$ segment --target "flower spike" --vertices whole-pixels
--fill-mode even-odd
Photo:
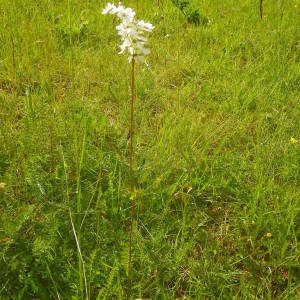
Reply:
[[[119,54],[123,54],[128,51],[128,61],[131,62],[134,60],[138,63],[146,63],[145,56],[150,54],[150,50],[147,46],[147,39],[146,35],[153,31],[154,27],[151,23],[140,20],[135,20],[136,13],[130,8],[125,8],[120,1],[118,8],[114,4],[108,3],[105,9],[103,9],[102,14],[107,14],[116,15],[121,22],[116,28],[118,34],[121,38],[122,43],[120,46],[121,52],[120,50]]]

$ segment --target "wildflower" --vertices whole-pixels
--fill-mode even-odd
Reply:
[[[134,114],[135,84],[135,62],[140,63],[146,63],[145,56],[149,54],[150,50],[147,46],[147,39],[146,35],[151,32],[154,28],[153,24],[140,20],[136,20],[134,11],[130,8],[125,8],[120,1],[118,8],[114,4],[108,3],[105,9],[103,9],[102,14],[107,14],[116,15],[120,22],[116,29],[122,41],[119,54],[128,53],[128,60],[131,65],[131,88],[130,111],[129,148],[130,146],[129,155],[129,173],[130,191],[131,195],[130,200],[132,201],[131,210],[131,220],[129,230],[129,236],[130,240],[129,245],[128,268],[128,281],[127,298],[130,298],[131,294],[131,272],[132,250],[133,224],[135,214],[136,190],[134,187],[133,172],[133,140]]]
[[[113,14],[115,13],[117,8],[116,7],[116,6],[110,3],[108,3],[106,8],[104,10],[103,8],[102,14],[108,14],[106,13]]]
[[[268,232],[266,235],[267,238],[271,238],[272,237],[272,233]]]
[[[151,23],[140,20],[136,20],[135,16],[135,12],[130,8],[125,8],[120,2],[118,8],[114,4],[108,3],[105,9],[103,9],[102,14],[107,14],[116,15],[119,19],[121,23],[116,27],[118,34],[121,38],[122,43],[120,46],[120,50],[119,54],[123,54],[127,51],[129,55],[127,60],[131,63],[134,59],[137,63],[146,63],[145,56],[150,54],[150,50],[147,46],[147,40],[146,35],[153,31],[154,27]]]
[[[293,137],[290,138],[290,143],[294,145],[298,143],[298,140]]]
[[[6,183],[2,182],[0,182],[0,189],[4,189],[6,187]]]

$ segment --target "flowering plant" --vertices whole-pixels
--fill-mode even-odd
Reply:
[[[129,250],[127,272],[128,278],[127,299],[130,299],[131,287],[131,272],[133,227],[135,207],[135,199],[136,195],[134,186],[133,165],[133,139],[134,117],[135,82],[135,63],[143,63],[147,64],[145,58],[150,52],[149,48],[147,46],[147,39],[146,35],[151,32],[154,28],[153,24],[135,18],[136,14],[131,8],[125,8],[120,1],[118,8],[114,4],[108,3],[105,9],[103,9],[102,14],[107,14],[116,15],[120,22],[120,23],[116,28],[122,41],[119,54],[123,54],[128,51],[128,60],[131,65],[131,90],[130,113],[130,122],[129,137],[130,141],[129,162],[130,191],[131,195],[130,200],[132,201],[131,210],[131,215],[129,231]]]
[[[135,12],[130,8],[125,8],[120,1],[118,8],[114,4],[108,3],[105,9],[103,9],[102,14],[109,14],[117,16],[121,22],[116,28],[120,37],[121,37],[122,43],[120,46],[121,52],[120,50],[119,54],[123,54],[127,51],[129,55],[128,58],[130,64],[133,60],[138,63],[146,63],[145,56],[149,54],[150,50],[147,46],[147,40],[146,35],[153,31],[154,27],[151,23],[140,20],[136,20],[135,16],[136,16]]]

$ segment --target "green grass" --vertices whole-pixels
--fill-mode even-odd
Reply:
[[[299,0],[281,1],[264,1],[264,19],[260,20],[259,1],[244,0],[190,1],[210,23],[197,26],[188,24],[183,14],[169,0],[147,1],[127,0],[125,4],[135,9],[139,18],[148,20],[157,26],[150,39],[151,54],[148,61],[151,69],[138,67],[136,81],[134,170],[137,189],[137,206],[134,227],[132,283],[132,298],[173,299],[299,299],[300,295],[300,142],[292,145],[290,138],[300,139],[300,4]],[[130,211],[128,166],[129,140],[130,65],[124,56],[117,56],[119,40],[112,17],[100,15],[106,1],[70,1],[70,11],[67,1],[0,1],[0,299],[85,299],[83,271],[69,216],[70,206],[84,261],[90,299],[125,299],[126,291]]]

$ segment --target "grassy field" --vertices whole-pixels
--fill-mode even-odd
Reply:
[[[149,21],[156,27],[150,38],[151,54],[148,58],[149,68],[141,66],[136,69],[135,133],[134,142],[134,171],[136,190],[136,211],[133,233],[132,298],[167,299],[300,299],[300,0],[263,1],[264,19],[260,20],[259,1],[243,0],[191,1],[191,5],[199,9],[203,22],[198,26],[191,24],[171,0],[127,0],[124,4],[133,8],[139,18]],[[107,1],[0,0],[0,299],[88,299],[113,299],[126,299],[129,230],[131,205],[128,176],[130,89],[130,65],[125,57],[118,55],[120,41],[115,29],[116,19],[100,14]],[[70,216],[73,220],[84,263],[80,258]],[[87,293],[85,289],[84,269],[86,274]]]

